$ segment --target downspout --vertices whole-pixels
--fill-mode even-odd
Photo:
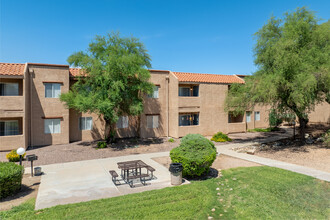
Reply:
[[[33,143],[32,132],[33,134],[32,130],[33,128],[32,124],[33,120],[32,115],[32,102],[33,104],[32,99],[32,81],[33,77],[31,76],[32,74],[32,70],[31,72],[29,71],[28,70],[29,75],[30,87],[30,143],[31,147],[33,147]]]
[[[22,86],[23,84],[23,90],[22,88],[23,93],[24,107],[24,117],[23,124],[24,122],[22,129],[23,129],[24,141],[24,148],[27,149],[29,144],[29,132],[26,131],[28,127],[27,123],[26,104],[27,100],[26,99],[26,95],[27,95],[25,91],[26,89],[27,70],[27,63],[25,63],[24,72],[24,76]],[[27,138],[26,136],[27,134]]]
[[[169,117],[169,76],[170,75],[166,76],[167,84],[167,137],[169,137],[169,120],[170,122]]]

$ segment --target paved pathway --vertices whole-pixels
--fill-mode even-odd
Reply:
[[[79,161],[75,162],[47,165],[42,166],[42,170],[45,174],[42,176],[35,207],[36,210],[62,204],[74,203],[112,197],[155,189],[158,189],[170,186],[170,174],[167,168],[166,168],[150,158],[169,156],[169,152],[155,153],[132,155],[92,160]],[[117,166],[117,162],[138,159],[142,160],[156,169],[154,174],[157,178],[153,180],[147,186],[131,188],[126,184],[119,186],[115,186],[108,171],[115,170],[119,173]],[[330,173],[325,172],[302,166],[296,165],[274,160],[236,152],[230,149],[237,147],[241,147],[266,141],[266,139],[261,139],[256,142],[235,143],[216,146],[219,153],[230,156],[265,165],[284,169],[314,177],[323,180],[330,182]],[[280,137],[270,137],[267,141],[275,141]],[[26,173],[31,172],[29,167],[25,169]],[[291,134],[285,134],[286,137]]]
[[[168,169],[150,158],[168,156],[170,152],[160,152],[162,153],[143,154],[92,160],[74,162],[58,164],[46,165],[42,166],[42,170],[45,174],[42,176],[35,207],[36,210],[62,204],[74,203],[112,197],[155,189],[158,189],[171,186],[170,181],[170,175]],[[118,174],[120,171],[117,167],[117,162],[132,160],[137,160],[140,159],[156,169],[154,173],[155,179],[147,182],[148,186],[143,186],[138,182],[134,185],[137,187],[131,188],[126,184],[115,186],[108,171],[111,170],[116,170]],[[30,169],[26,168],[27,174]]]

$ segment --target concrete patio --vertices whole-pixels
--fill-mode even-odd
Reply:
[[[170,174],[167,168],[166,168],[150,158],[157,157],[168,156],[170,152],[163,152],[161,153],[156,153],[140,155],[134,155],[102,159],[90,160],[75,162],[47,165],[42,166],[42,171],[45,173],[42,176],[35,207],[36,210],[64,204],[74,203],[100,199],[124,195],[127,194],[162,188],[171,186],[170,181]],[[144,186],[138,181],[132,189],[126,184],[116,186],[112,181],[111,175],[109,174],[109,170],[116,170],[119,175],[120,171],[117,167],[117,162],[128,161],[130,160],[142,160],[149,165],[157,169],[154,173],[155,179],[148,181],[146,186]],[[30,168],[26,168],[26,173],[30,173]]]

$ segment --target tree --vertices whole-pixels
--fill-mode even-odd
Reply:
[[[87,52],[77,52],[71,55],[68,59],[69,64],[82,69],[81,74],[68,93],[61,95],[60,99],[65,103],[68,108],[72,108],[82,112],[96,113],[99,117],[103,117],[105,124],[105,138],[108,143],[114,141],[115,129],[115,124],[119,118],[119,116],[128,115],[136,116],[142,113],[143,109],[143,95],[152,92],[153,84],[148,81],[150,77],[150,73],[147,68],[151,67],[151,59],[144,46],[138,39],[133,37],[129,38],[120,37],[119,33],[111,33],[104,36],[97,36],[89,45]]]
[[[305,137],[305,128],[308,122],[308,115],[314,108],[316,104],[326,101],[330,103],[330,21],[320,24],[312,11],[310,11],[303,7],[291,13],[285,13],[283,20],[273,17],[255,34],[256,38],[256,44],[254,49],[255,63],[257,67],[257,71],[250,77],[245,77],[245,85],[232,85],[227,97],[226,104],[226,110],[232,109],[237,114],[251,108],[256,104],[264,104],[269,105],[279,113],[285,114],[290,113],[294,113],[299,119],[301,140],[303,141]]]

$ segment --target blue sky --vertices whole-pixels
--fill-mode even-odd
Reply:
[[[176,71],[224,74],[249,74],[255,71],[252,51],[254,43],[253,35],[269,18],[273,14],[277,17],[281,17],[284,12],[293,10],[299,7],[306,6],[317,13],[317,16],[326,20],[330,19],[330,0],[307,0],[245,1],[229,0],[225,1],[161,0],[145,1],[139,0],[133,1],[106,1],[96,0],[92,1],[76,0],[0,0],[0,62],[24,63],[29,62],[60,64],[67,64],[66,60],[68,56],[77,51],[86,50],[90,41],[97,35],[103,35],[111,31],[120,31],[123,36],[133,36],[139,38],[144,43],[152,58],[152,68]]]

